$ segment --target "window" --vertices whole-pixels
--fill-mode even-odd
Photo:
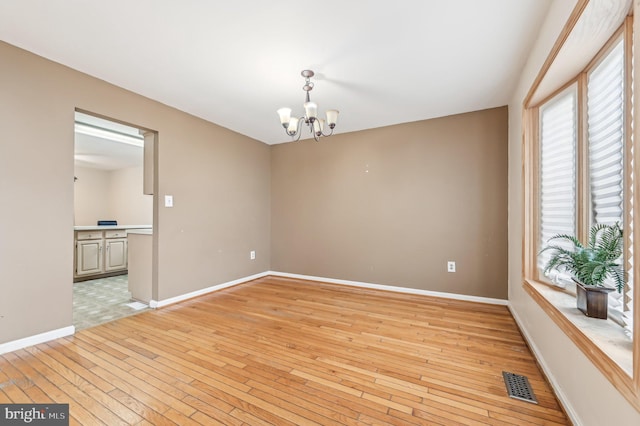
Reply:
[[[575,85],[568,90],[560,94],[540,108],[540,174],[539,207],[540,211],[539,228],[540,232],[538,244],[541,248],[551,237],[557,234],[576,235],[576,162],[577,157],[576,112],[576,90]],[[542,272],[549,259],[550,255],[548,251],[538,255],[538,267]],[[549,277],[555,284],[563,285],[567,277],[553,275]]]
[[[597,66],[588,73],[586,90],[587,104],[587,130],[590,213],[590,225],[621,223],[627,233],[629,228],[624,215],[624,195],[625,123],[625,72],[624,41],[620,39]],[[610,309],[617,313],[622,324],[632,333],[632,323],[629,309],[632,308],[632,280],[629,281],[623,294],[615,292],[610,294],[609,299]],[[632,256],[625,252],[627,271],[631,265]]]
[[[610,224],[619,223],[625,228],[624,202],[625,118],[628,114],[625,108],[625,71],[624,40],[618,35],[614,44],[599,61],[585,72],[586,84],[581,86],[587,104],[582,108],[577,107],[578,84],[574,83],[568,88],[542,104],[539,109],[540,136],[539,141],[539,235],[537,250],[541,249],[553,235],[560,234],[574,235],[584,240],[588,234],[588,229],[595,224]],[[610,294],[609,302],[614,318],[632,333],[632,285],[630,281],[623,294],[615,292]],[[545,276],[554,284],[563,287],[571,284],[570,276],[551,271]],[[578,125],[578,114],[585,115],[585,135],[581,153],[578,148],[578,132],[582,131]],[[550,256],[550,252],[544,252],[537,257],[537,266],[541,275]],[[579,211],[584,211],[585,217],[578,228],[577,219]],[[588,192],[580,195],[576,189],[581,185]],[[626,253],[627,269],[631,266],[631,255]]]
[[[625,131],[626,117],[631,115],[625,99],[625,69],[624,42],[622,34],[616,37],[612,47],[605,50],[601,58],[588,68],[567,88],[539,106],[539,146],[538,235],[536,252],[540,251],[552,236],[558,234],[574,235],[585,242],[590,227],[595,224],[609,224],[620,223],[623,229],[627,228],[624,203],[625,197],[625,146],[631,143]],[[548,279],[553,283],[564,287],[570,281],[570,277],[552,272],[543,278],[542,274],[549,257],[548,251],[537,255],[538,279]],[[618,312],[618,320],[622,322],[622,315],[630,307],[632,283],[625,290],[625,294],[612,293],[610,300],[611,307]],[[577,99],[586,99],[586,103],[580,104]],[[631,256],[626,252],[625,259],[631,261]],[[625,262],[628,270],[631,263]],[[630,322],[622,325],[630,327]]]
[[[599,65],[588,74],[587,89],[587,135],[589,171],[591,224],[612,224],[616,222],[623,223],[623,169],[625,112],[624,91],[624,57],[623,43],[621,39]]]
[[[548,314],[633,406],[640,410],[640,329],[633,330],[633,319],[640,318],[639,306],[632,301],[640,296],[633,265],[640,260],[640,251],[633,248],[634,232],[640,232],[640,217],[632,211],[635,190],[634,169],[640,165],[633,157],[640,155],[633,147],[633,35],[633,18],[628,10],[620,10],[617,17],[606,23],[607,15],[594,20],[595,6],[587,13],[591,1],[579,0],[572,16],[549,56],[524,102],[524,195],[523,202],[524,222],[523,245],[524,251],[523,278],[525,290]],[[623,262],[628,278],[623,294],[609,293],[609,321],[603,321],[575,315],[575,302],[570,277],[559,273],[545,275],[543,271],[549,257],[546,252],[539,253],[552,235],[569,233],[586,243],[590,227],[595,224],[612,224],[621,223],[625,236]],[[575,29],[578,38],[585,36],[586,22],[597,22],[603,27],[609,26],[611,38],[605,42],[599,41],[600,50],[584,60],[581,70],[564,81],[555,81],[570,62],[575,62],[584,51],[567,41]],[[587,15],[584,27],[579,27],[582,13]],[[563,56],[561,50],[568,44],[570,53]],[[553,285],[567,288],[560,291]]]

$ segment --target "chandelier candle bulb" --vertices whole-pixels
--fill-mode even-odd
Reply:
[[[277,112],[279,115],[281,124],[287,129],[288,128],[291,117],[291,108],[287,108],[285,107],[277,110]]]
[[[306,94],[304,103],[303,104],[305,115],[300,117],[291,117],[291,108],[281,108],[277,110],[281,122],[287,134],[297,141],[301,136],[301,124],[305,124],[310,131],[311,135],[317,142],[321,136],[327,137],[332,135],[337,122],[338,110],[332,109],[326,111],[326,119],[318,119],[318,105],[310,100],[310,93],[314,87],[314,83],[309,80],[314,76],[313,70],[304,70],[300,73],[305,79],[305,84],[302,88]],[[328,133],[324,133],[326,126],[330,129]]]
[[[313,128],[316,135],[319,136],[321,135],[323,130],[324,124],[324,119],[318,119],[313,122]]]
[[[298,131],[299,118],[295,117],[291,117],[289,122],[288,124],[287,131],[289,135],[294,136]]]
[[[306,112],[306,117],[310,119],[315,119],[317,116],[317,104],[314,102],[305,102],[304,104],[305,114]]]
[[[326,120],[330,128],[333,129],[337,123],[337,119],[339,112],[338,110],[333,109],[331,110],[327,110],[326,113]]]

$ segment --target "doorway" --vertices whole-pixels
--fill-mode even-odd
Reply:
[[[137,231],[150,233],[153,227],[153,195],[145,192],[144,178],[145,172],[145,131],[139,128],[78,111],[75,113],[74,134],[74,246],[73,325],[79,330],[127,316],[136,314],[148,309],[148,301],[135,301],[129,287],[129,276],[128,233]]]

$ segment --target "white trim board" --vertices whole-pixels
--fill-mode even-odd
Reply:
[[[397,292],[402,293],[428,296],[458,300],[475,302],[498,305],[508,306],[508,300],[467,295],[418,289],[369,283],[312,276],[273,271],[269,271],[266,275],[278,276],[282,277],[321,282],[373,289]]]
[[[536,360],[542,369],[553,390],[570,420],[573,425],[579,425],[583,424],[564,393],[559,383],[555,378],[545,361],[542,354],[522,322],[517,313],[510,304],[508,306],[509,310],[532,352]]]
[[[273,271],[266,271],[257,274],[241,278],[188,293],[159,301],[151,300],[149,304],[150,308],[159,308],[220,290],[267,276],[275,276],[342,285],[412,294],[491,304],[508,306],[507,300],[464,295],[442,292],[438,292],[418,289],[377,284],[296,274]],[[69,326],[55,330],[0,344],[0,355],[9,352],[48,341],[75,334],[75,326]]]
[[[433,291],[404,287],[393,286],[346,280],[321,277],[290,273],[274,271],[266,271],[250,276],[241,278],[188,293],[159,301],[151,300],[149,304],[150,308],[159,308],[213,292],[246,282],[268,276],[275,276],[342,285],[411,294],[421,295],[458,300],[506,306],[508,305],[508,300],[450,293]]]
[[[60,338],[75,334],[75,326],[69,326],[67,327],[61,328],[16,340],[0,344],[0,355],[42,343],[59,338]]]
[[[181,295],[158,301],[150,300],[149,306],[152,308],[161,308],[176,303],[196,297],[223,289],[260,278],[270,275],[270,272],[267,271],[250,276],[241,278],[235,280],[205,288]]]

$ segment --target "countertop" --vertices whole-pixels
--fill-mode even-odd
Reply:
[[[151,229],[143,229],[137,228],[139,229],[131,229],[127,230],[127,235],[132,234],[149,235],[153,235],[153,230]]]
[[[91,231],[114,230],[127,230],[132,229],[151,230],[153,225],[118,225],[98,226],[94,225],[92,226],[74,226],[74,231]]]

